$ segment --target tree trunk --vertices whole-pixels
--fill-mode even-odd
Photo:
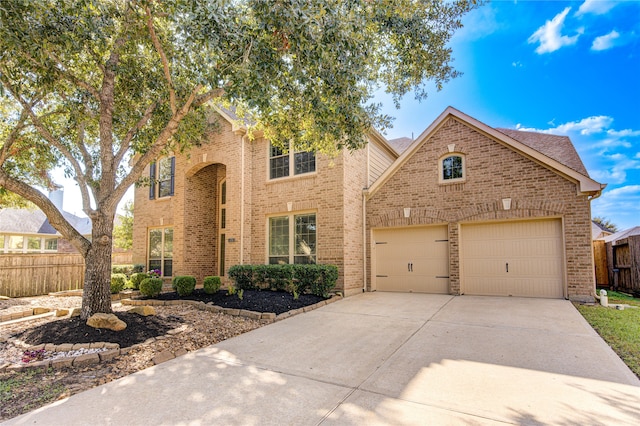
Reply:
[[[92,241],[91,246],[85,258],[85,271],[81,318],[86,320],[95,313],[112,313],[110,288],[111,276],[112,240],[113,220],[108,220],[103,214],[97,214],[100,216],[93,219],[92,228]]]

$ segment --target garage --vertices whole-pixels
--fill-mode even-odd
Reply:
[[[373,231],[374,251],[373,257],[374,261],[375,290],[384,291],[433,293],[449,294],[449,249],[447,225],[441,226],[377,229]]]
[[[498,223],[466,224],[462,225],[460,234],[461,244],[461,293],[471,295],[487,295],[556,298],[564,298],[564,255],[562,235],[562,224],[560,219],[548,219],[544,220],[502,222]]]

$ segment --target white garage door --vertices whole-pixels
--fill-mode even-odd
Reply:
[[[564,264],[561,221],[556,218],[546,220],[524,221],[483,224],[470,224],[461,226],[461,291],[465,294],[560,298],[564,296],[563,288]]]
[[[449,293],[449,279],[448,275],[449,251],[447,226],[431,226],[431,227],[373,230],[376,290],[383,291],[438,293]]]

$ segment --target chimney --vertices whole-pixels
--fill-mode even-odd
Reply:
[[[49,198],[51,202],[55,205],[58,210],[63,211],[63,202],[64,190],[62,187],[58,187],[58,189],[49,192],[48,198]]]

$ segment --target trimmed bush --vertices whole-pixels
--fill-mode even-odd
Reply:
[[[112,274],[124,274],[128,277],[134,272],[133,269],[133,265],[112,265]]]
[[[238,289],[242,289],[251,290],[259,288],[254,284],[254,265],[235,265],[230,268],[229,267],[228,276],[235,281],[236,285],[234,286]]]
[[[144,272],[145,268],[145,265],[143,264],[134,264],[133,267],[133,273],[137,273]]]
[[[338,268],[334,265],[319,265],[315,264],[305,265],[293,265],[286,264],[282,265],[234,265],[229,270],[229,277],[235,281],[237,289],[242,289],[246,290],[268,288],[272,290],[284,290],[297,295],[309,293],[326,298],[335,286],[338,276]]]
[[[204,283],[203,285],[205,293],[209,294],[213,294],[217,293],[220,289],[221,285],[221,278],[218,276],[209,276],[204,278]]]
[[[146,278],[141,281],[139,286],[141,294],[148,297],[157,297],[162,290],[163,284],[163,280],[159,278]]]
[[[127,278],[125,274],[119,273],[113,273],[115,274],[111,274],[111,281],[110,288],[111,294],[116,294],[123,290],[127,281]]]
[[[196,281],[195,277],[191,276],[177,276],[173,278],[172,284],[180,297],[191,295],[194,290],[196,285]]]
[[[136,272],[138,273],[133,273],[130,277],[129,281],[131,285],[131,288],[135,289],[135,290],[139,289],[141,281],[147,278],[151,278],[152,277],[148,274],[143,272]]]

